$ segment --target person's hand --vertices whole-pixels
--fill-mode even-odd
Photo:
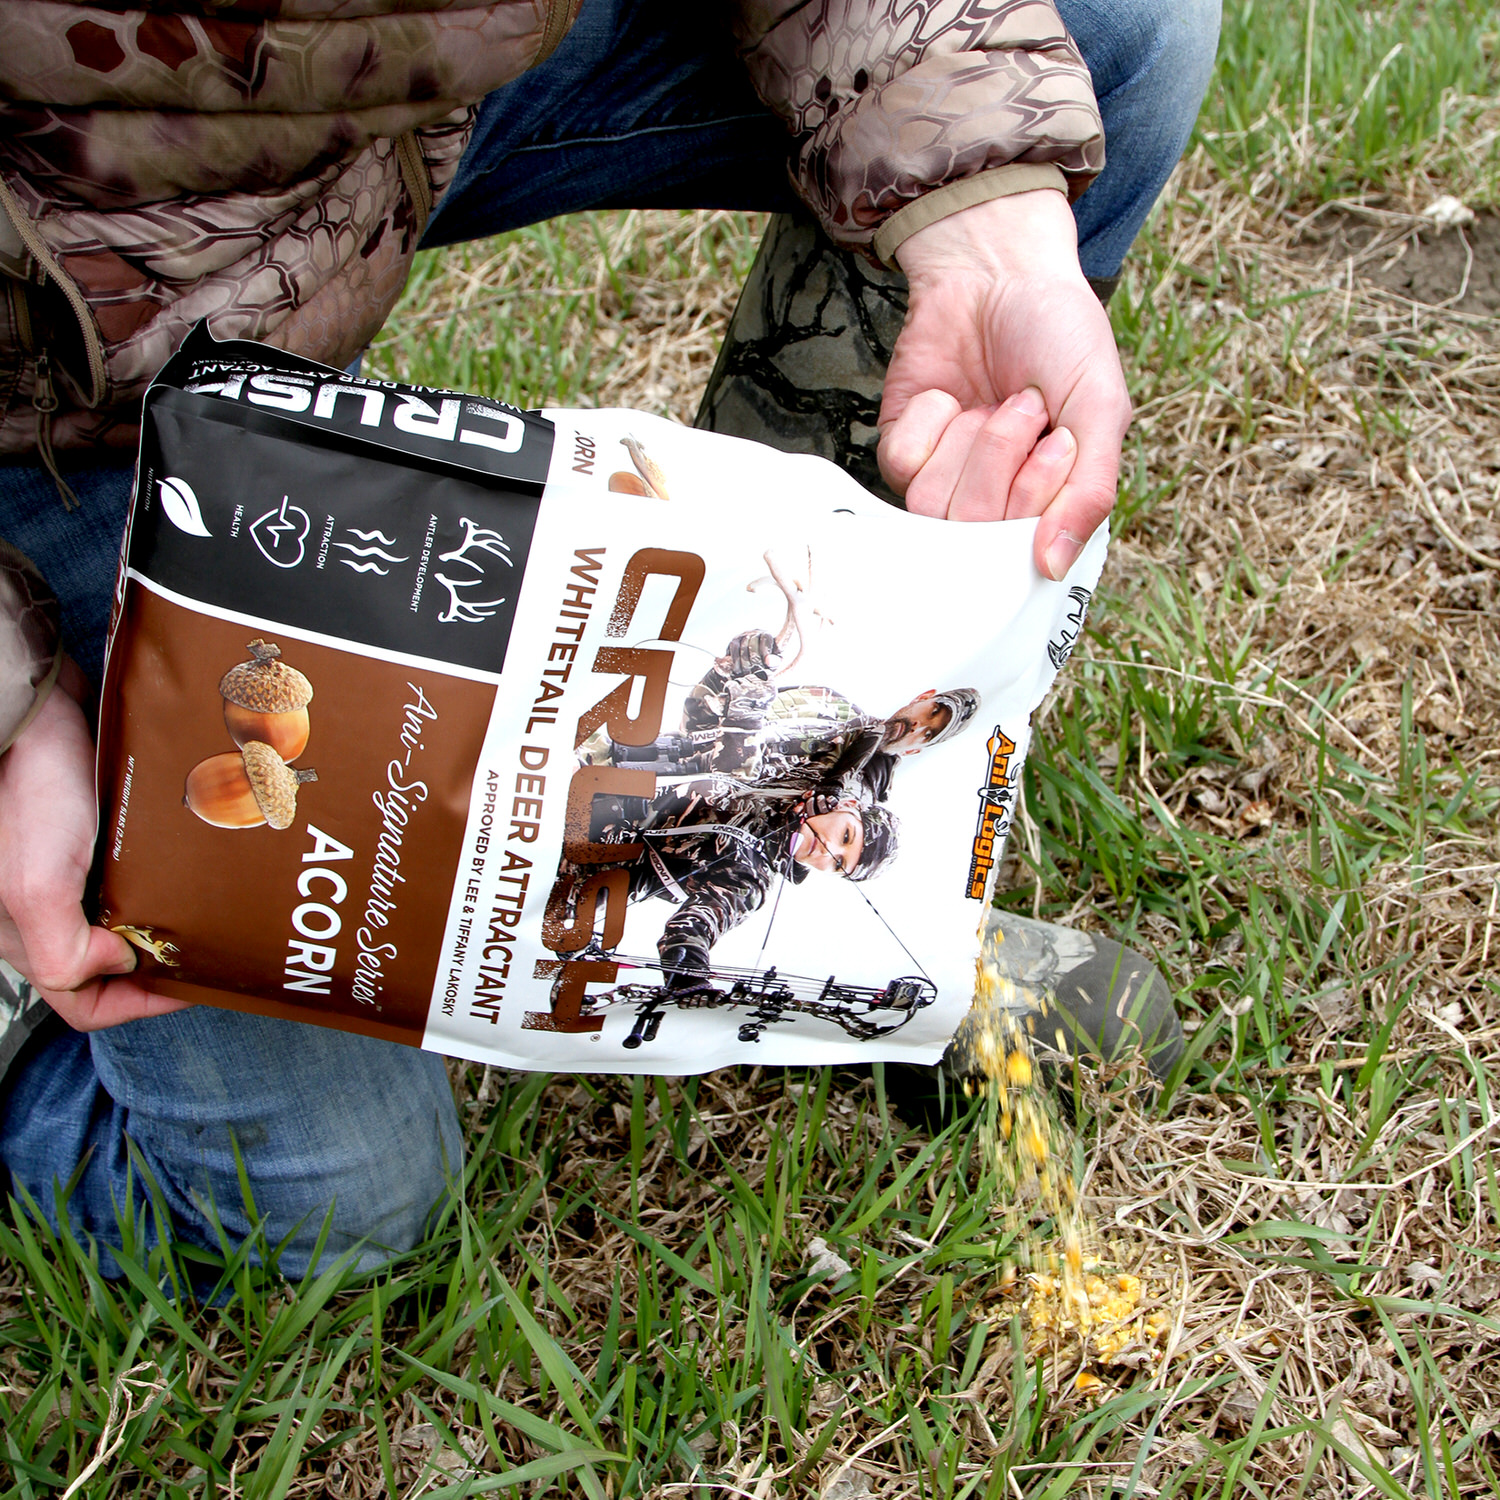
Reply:
[[[1060,580],[1114,503],[1123,438],[1132,412],[1109,320],[1078,266],[1074,220],[1061,192],[1042,190],[985,202],[942,219],[906,239],[896,255],[910,283],[910,306],[885,380],[878,455],[884,477],[916,514],[970,522],[1041,516],[1034,545],[1037,567]]]
[[[665,991],[675,1002],[693,998],[701,1001],[719,996],[721,992],[713,983],[709,957],[703,950],[680,944],[670,944],[659,949],[659,963],[665,978]]]
[[[96,819],[91,736],[78,700],[87,688],[79,669],[68,661],[58,684],[20,738],[0,759],[0,956],[27,977],[50,1006],[77,1030],[90,1031],[182,1008],[184,1003],[153,994],[133,980],[109,977],[131,974],[136,966],[136,953],[121,936],[86,922],[81,904],[92,855]]]
[[[757,673],[767,673],[773,670],[772,663],[780,660],[780,652],[773,634],[763,629],[753,628],[737,635],[729,643],[727,651],[728,677],[739,677]]]

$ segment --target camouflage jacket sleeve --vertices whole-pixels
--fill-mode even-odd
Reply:
[[[1104,166],[1103,130],[1087,67],[1050,0],[734,0],[737,42],[758,93],[787,123],[796,137],[793,183],[835,242],[889,264],[904,238],[946,215],[990,198],[1051,186],[1077,197]]]
[[[21,552],[0,539],[0,755],[10,746],[35,716],[55,684],[61,667],[60,612],[58,602],[38,570]]]
[[[560,43],[582,0],[25,0],[3,0],[0,11],[0,454],[33,452],[41,416],[55,448],[136,447],[141,394],[193,324],[207,317],[217,337],[257,339],[341,368],[372,340],[401,291],[428,215],[454,176],[481,99],[536,64]]]
[[[728,728],[748,732],[760,728],[768,709],[776,697],[776,690],[766,673],[752,673],[737,677],[728,677],[713,668],[690,691],[684,701],[683,728],[689,733]]]
[[[722,723],[728,677],[715,665],[690,689],[684,700],[682,727],[687,734],[715,729]]]
[[[693,871],[679,882],[687,898],[666,922],[658,947],[661,952],[678,945],[695,950],[711,961],[711,949],[724,934],[740,924],[763,904],[774,874],[771,861],[764,854],[738,844],[728,858],[716,859]]]
[[[769,669],[762,664],[739,673],[719,663],[744,660],[743,643],[766,632],[752,630],[741,633],[730,641],[725,658],[715,662],[684,699],[682,727],[689,734],[728,727],[748,731],[758,729],[777,693]]]

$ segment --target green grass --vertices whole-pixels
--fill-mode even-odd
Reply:
[[[1497,71],[1500,67],[1500,24],[1489,0],[1406,0],[1373,6],[1353,0],[1306,0],[1292,7],[1263,0],[1226,0],[1216,81],[1206,102],[1199,132],[1220,176],[1290,200],[1338,198],[1403,186],[1410,174],[1424,169],[1461,189],[1481,185],[1480,201],[1493,199],[1500,153],[1494,134],[1474,152],[1475,122],[1496,123]]]
[[[404,295],[368,356],[370,371],[390,378],[480,392],[524,405],[595,405],[631,355],[637,304],[703,280],[738,285],[748,270],[757,246],[752,215],[719,214],[688,236],[652,233],[630,215],[600,213],[528,227],[490,241],[419,253]]]
[[[25,1282],[2,1335],[9,1375],[6,1432],[14,1494],[45,1493],[80,1471],[105,1428],[109,1388],[132,1370],[158,1387],[120,1427],[114,1493],[282,1495],[296,1474],[354,1438],[396,1495],[387,1413],[414,1408],[461,1454],[455,1429],[483,1435],[476,1458],[490,1472],[465,1484],[435,1484],[428,1494],[540,1493],[533,1481],[568,1479],[583,1495],[638,1494],[663,1479],[710,1467],[728,1432],[738,1452],[813,1473],[845,1413],[818,1405],[830,1345],[859,1350],[857,1409],[933,1469],[937,1494],[976,1493],[951,1397],[1010,1332],[975,1319],[974,1300],[1006,1247],[991,1225],[991,1183],[973,1157],[975,1135],[956,1124],[929,1139],[893,1127],[880,1086],[822,1073],[748,1092],[780,1128],[752,1183],[737,1167],[738,1131],[716,1133],[698,1080],[582,1082],[576,1110],[540,1110],[553,1084],[541,1077],[512,1079],[473,1138],[461,1197],[421,1249],[371,1280],[334,1265],[290,1287],[247,1267],[249,1251],[273,1260],[274,1248],[259,1243],[219,1258],[126,1246],[123,1284],[102,1280],[77,1241],[19,1221],[0,1240]],[[589,1233],[618,1242],[614,1285],[598,1289],[584,1348],[568,1332],[584,1313],[553,1274],[558,1239],[586,1213]],[[626,1116],[621,1151],[585,1181],[555,1181],[579,1128],[616,1114]],[[644,1171],[677,1179],[695,1211],[666,1236],[629,1210]],[[801,1272],[811,1222],[854,1267],[831,1291]],[[233,1299],[216,1314],[180,1309],[174,1294],[194,1281]]]
[[[293,1285],[274,1275],[275,1247],[258,1241],[211,1257],[178,1245],[150,1249],[149,1215],[128,1229],[121,1281],[104,1280],[91,1247],[12,1211],[0,1234],[0,1500],[60,1495],[102,1454],[80,1492],[91,1496],[482,1495],[813,1495],[845,1459],[904,1476],[888,1493],[957,1500],[1115,1493],[1172,1496],[1497,1493],[1496,1444],[1460,1377],[1462,1340],[1491,1353],[1500,1325],[1448,1275],[1417,1298],[1388,1291],[1376,1267],[1394,1210],[1375,1193],[1364,1225],[1320,1227],[1290,1198],[1235,1231],[1236,1264],[1355,1318],[1404,1381],[1418,1438],[1410,1461],[1366,1450],[1305,1391],[1292,1391],[1292,1347],[1253,1354],[1259,1386],[1235,1423],[1217,1419],[1240,1367],[1203,1356],[1169,1379],[1124,1376],[1096,1403],[1069,1399],[1055,1372],[1028,1355],[998,1278],[1008,1252],[970,1110],[937,1129],[904,1124],[875,1074],[727,1075],[685,1080],[508,1078],[491,1096],[471,1071],[461,1092],[470,1138],[462,1189],[421,1247],[372,1277],[333,1261]],[[1190,395],[1213,405],[1225,455],[1264,439],[1298,391],[1291,356],[1311,367],[1310,301],[1229,254],[1184,275],[1160,226],[1146,237],[1113,313],[1144,416],[1130,448],[1117,528],[1156,547],[1100,604],[1028,765],[1017,908],[1095,917],[1160,956],[1190,1028],[1190,1048],[1164,1099],[1212,1132],[1232,1113],[1245,1129],[1225,1151],[1247,1183],[1298,1180],[1311,1136],[1346,1142],[1345,1177],[1395,1185],[1414,1150],[1435,1159],[1444,1226],[1471,1257],[1500,1268],[1500,1189],[1489,1153],[1496,1087],[1484,1051],[1413,1054],[1392,1042],[1442,960],[1420,940],[1419,904],[1455,860],[1493,858],[1497,786],[1419,726],[1409,681],[1388,751],[1363,755],[1342,726],[1364,669],[1326,675],[1266,658],[1261,629],[1288,597],[1288,575],[1240,550],[1202,587],[1179,500],[1194,483],[1178,427],[1154,427],[1151,409]],[[1219,74],[1202,122],[1203,179],[1300,206],[1429,181],[1490,202],[1496,180],[1497,30],[1482,0],[1284,6],[1229,0]],[[641,284],[743,273],[755,244],[747,221],[722,220],[694,243],[625,234],[619,216],[598,215],[447,254],[425,254],[373,363],[380,372],[533,402],[589,403],[616,378]],[[1128,1078],[1075,1086],[1080,1165],[1132,1120],[1143,1151],[1166,1150],[1165,1124],[1127,1097]],[[1386,348],[1359,390],[1374,442],[1406,441],[1408,362],[1433,354],[1412,337]],[[1310,1007],[1342,987],[1362,997],[1357,1018],[1309,1071],[1299,1071]],[[805,1271],[811,1238],[821,1235],[852,1269],[832,1284]],[[1270,763],[1271,822],[1246,827],[1256,772]],[[1355,534],[1328,567],[1332,583],[1379,543]],[[1268,339],[1257,367],[1234,343],[1251,324]],[[1226,797],[1224,827],[1200,815],[1204,789]]]

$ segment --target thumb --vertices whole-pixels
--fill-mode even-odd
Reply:
[[[122,975],[135,971],[137,953],[122,937],[106,929],[88,924],[76,902],[59,902],[44,913],[13,912],[24,946],[28,976],[41,991],[62,992],[76,990],[100,975]]]
[[[86,964],[90,966],[90,973],[102,976],[118,976],[132,974],[138,965],[139,955],[137,949],[118,933],[92,924],[88,929]]]

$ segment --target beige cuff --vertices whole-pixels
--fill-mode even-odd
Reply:
[[[888,218],[874,234],[872,248],[881,263],[892,269],[900,269],[894,257],[897,250],[906,239],[941,219],[984,202],[1030,191],[1052,189],[1068,195],[1068,180],[1061,168],[1051,163],[1011,163],[945,184],[908,203]]]

